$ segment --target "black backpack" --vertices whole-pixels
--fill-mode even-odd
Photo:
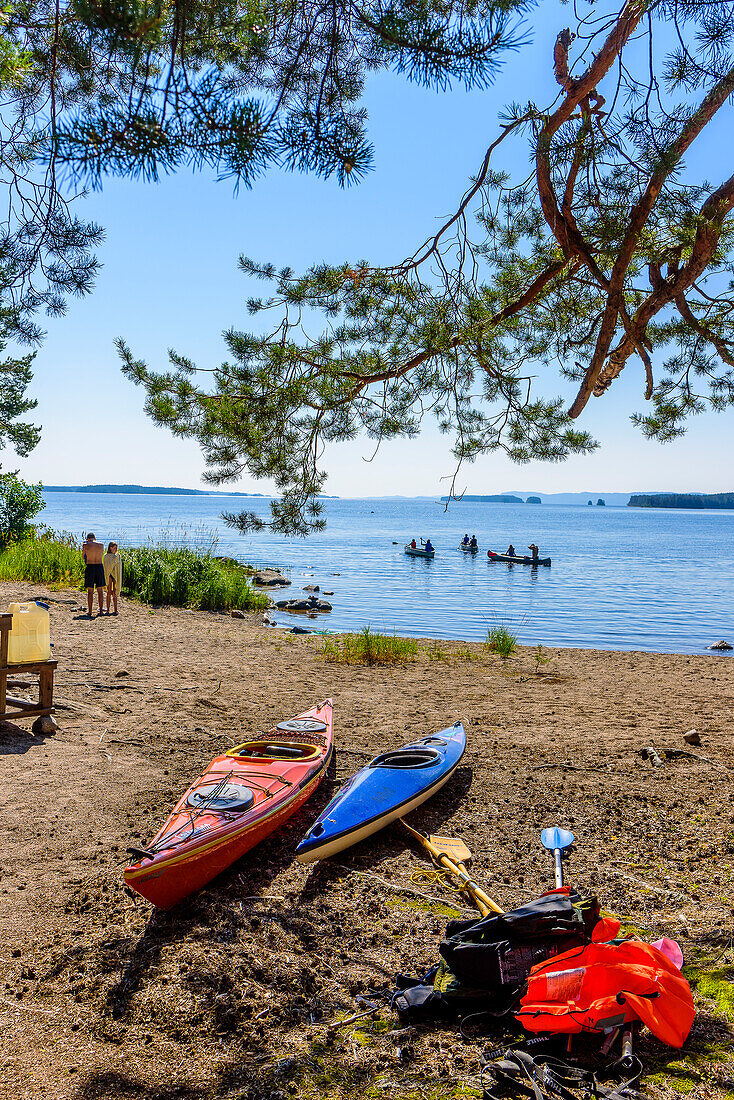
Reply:
[[[501,1015],[509,1011],[521,995],[526,978],[535,964],[576,946],[582,946],[591,941],[591,931],[601,916],[596,898],[582,900],[577,894],[550,893],[512,911],[467,921],[450,921],[439,948],[440,964],[419,980],[400,976],[391,1002],[402,1020],[413,1021],[444,1017],[454,1017],[480,1011]]]

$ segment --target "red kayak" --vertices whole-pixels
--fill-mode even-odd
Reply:
[[[167,909],[202,887],[287,821],[314,792],[326,772],[332,750],[332,701],[327,700],[293,719],[281,723],[263,738],[245,742],[216,757],[179,800],[168,819],[145,849],[128,849],[139,858],[124,871],[125,883],[160,908]]]

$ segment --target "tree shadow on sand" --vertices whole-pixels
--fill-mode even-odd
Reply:
[[[337,863],[327,860],[315,864],[303,889],[299,901],[311,903],[327,884],[344,874],[345,867],[357,871],[374,870],[384,861],[396,857],[400,851],[415,843],[397,821],[353,847],[346,849],[335,857]],[[464,800],[471,786],[474,774],[470,765],[458,767],[447,783],[423,805],[410,813],[410,823],[414,828],[428,833],[440,828],[447,819],[452,817]]]
[[[125,1073],[107,1070],[93,1072],[80,1084],[75,1100],[204,1100],[204,1096],[212,1094],[203,1088],[176,1084],[152,1086]]]
[[[219,939],[228,938],[227,927],[231,925],[231,939],[238,938],[243,895],[253,899],[267,894],[270,884],[287,867],[293,863],[296,846],[308,827],[332,796],[334,783],[327,775],[315,794],[299,811],[274,834],[259,844],[205,887],[167,911],[153,909],[142,934],[135,943],[123,963],[120,978],[108,989],[107,1008],[114,1019],[124,1016],[134,995],[143,987],[147,975],[159,964],[162,952],[166,946],[196,932],[203,936],[211,933],[215,924]]]

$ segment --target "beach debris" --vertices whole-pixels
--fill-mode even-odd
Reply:
[[[719,651],[728,651],[734,649],[734,647],[726,641],[722,639],[716,643],[706,647],[710,650]]]
[[[238,619],[246,619],[246,614],[243,610],[233,608],[231,611],[231,617]]]
[[[252,584],[259,586],[278,587],[282,587],[289,586],[292,582],[278,571],[273,569],[266,569],[257,571],[252,577]]]
[[[658,753],[653,746],[647,746],[639,750],[641,755],[644,759],[648,759],[654,767],[659,767],[664,765],[664,760]]]
[[[49,715],[37,717],[32,726],[32,732],[37,735],[43,735],[47,736],[55,733],[59,728],[58,724],[54,718]]]
[[[297,625],[290,628],[290,632],[294,634],[309,634],[312,632],[304,627],[303,627]]]
[[[122,678],[127,677],[130,675],[129,671],[125,669],[120,669],[115,674],[116,678]]]
[[[701,739],[700,735],[696,729],[691,729],[683,735],[683,739],[688,745],[701,746]]]

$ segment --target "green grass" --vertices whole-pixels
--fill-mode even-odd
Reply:
[[[136,548],[121,548],[123,567],[123,594],[149,604],[174,606],[222,612],[234,608],[244,610],[265,610],[269,605],[268,597],[252,588],[245,569],[233,563],[219,561],[209,553],[178,547],[147,546]],[[10,546],[0,556],[0,580],[27,581],[55,586],[66,585],[82,588],[84,569],[80,546],[71,535],[50,535],[27,539]]]
[[[210,555],[184,548],[146,547],[121,549],[123,568],[123,593],[151,604],[185,607],[214,611],[229,610],[233,608],[244,610],[265,610],[269,605],[268,597],[252,588],[245,570],[234,564],[217,560]]]
[[[48,537],[32,537],[10,544],[0,555],[0,581],[25,581],[53,586],[82,586],[84,566],[79,547],[72,535],[61,534]]]
[[[489,651],[495,653],[501,657],[506,658],[512,655],[517,650],[517,636],[504,625],[498,625],[488,629],[487,633],[486,646]]]
[[[416,659],[419,651],[417,640],[391,635],[384,635],[372,632],[370,627],[365,627],[360,633],[346,634],[337,637],[323,636],[322,653],[326,661],[348,664],[387,665],[404,663]]]

